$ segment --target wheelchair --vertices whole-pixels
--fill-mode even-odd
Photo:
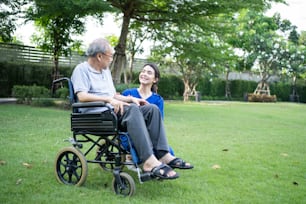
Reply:
[[[120,129],[117,116],[109,106],[102,102],[97,102],[79,103],[73,89],[73,85],[70,79],[66,77],[53,80],[53,90],[57,83],[67,82],[69,91],[69,101],[72,107],[71,120],[71,130],[73,134],[68,140],[72,146],[62,148],[57,154],[56,156],[54,168],[56,179],[62,184],[81,186],[86,180],[88,173],[88,163],[94,163],[99,165],[103,170],[113,173],[112,188],[117,195],[132,196],[136,190],[134,179],[131,175],[123,171],[124,166],[134,166],[137,172],[138,178],[140,183],[142,183],[155,178],[151,173],[142,173],[138,165],[141,161],[138,160],[137,154],[127,133],[119,130]],[[81,113],[80,108],[92,108],[94,107],[105,107],[106,111],[99,113]],[[125,159],[127,154],[132,155],[132,161],[126,161]],[[95,154],[90,154],[95,148],[96,150]],[[91,160],[87,158],[91,156]],[[85,144],[90,144],[85,147]]]

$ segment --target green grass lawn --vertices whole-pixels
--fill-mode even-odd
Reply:
[[[136,185],[136,194],[130,198],[125,198],[115,195],[111,188],[112,174],[102,170],[95,164],[89,164],[88,175],[86,182],[82,187],[69,186],[58,183],[54,175],[54,160],[58,151],[62,148],[71,145],[63,140],[72,136],[70,129],[70,111],[47,108],[41,108],[19,105],[0,105],[0,203],[121,203],[249,203],[306,203],[306,125],[306,104],[284,103],[267,103],[207,102],[195,103],[165,102],[165,123],[170,145],[174,148],[176,155],[190,162],[196,167],[192,170],[177,170],[180,174],[180,178],[172,181],[151,181],[139,184],[136,174],[125,169],[134,178]]]

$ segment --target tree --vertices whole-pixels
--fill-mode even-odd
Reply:
[[[214,34],[210,36],[206,36],[202,33],[196,36],[188,25],[185,29],[178,30],[180,31],[168,33],[168,37],[152,50],[154,61],[160,61],[161,66],[167,66],[172,68],[169,72],[174,72],[181,77],[184,84],[184,101],[188,101],[190,96],[196,94],[196,88],[200,80],[206,75],[215,76],[222,71],[224,71],[226,66],[232,63],[230,56],[234,56],[230,48],[225,44]]]
[[[290,96],[292,102],[293,101],[298,101],[298,93],[296,87],[297,78],[301,77],[302,74],[305,74],[306,70],[306,58],[305,60],[306,52],[306,46],[302,45],[297,44],[298,40],[294,41],[288,41],[282,55],[284,56],[281,60],[282,69],[282,73],[287,75],[288,76],[292,79],[292,92]]]
[[[299,37],[299,44],[302,45],[306,46],[306,31],[301,31],[301,33]]]
[[[0,5],[0,41],[6,42],[10,42],[14,39],[12,35],[16,29],[16,23],[17,19],[22,17],[21,14],[23,13],[22,6],[26,5],[27,1],[28,0],[1,0]]]
[[[205,1],[201,0],[183,0],[179,1],[175,0],[161,0],[157,1],[141,0],[107,0],[111,5],[119,10],[120,14],[122,14],[122,27],[118,45],[115,48],[116,52],[114,56],[114,60],[112,66],[112,71],[115,84],[120,82],[120,76],[124,66],[126,63],[126,45],[131,19],[134,19],[136,23],[143,24],[144,27],[152,29],[156,34],[158,41],[166,36],[164,30],[169,32],[173,29],[179,28],[179,25],[188,24],[193,25],[202,24],[204,19],[209,21],[210,18],[221,13],[228,13],[236,11],[243,8],[251,8],[257,10],[263,9],[270,2],[283,2],[283,0],[251,0],[242,2],[238,1],[218,0],[220,1],[210,0]],[[213,29],[209,31],[215,31],[214,27]]]
[[[186,10],[191,10],[193,13],[180,12],[185,14],[185,20],[178,22],[166,22],[160,25],[163,29],[158,30],[156,33],[156,39],[162,44],[153,50],[160,55],[170,56],[176,64],[177,63],[183,80],[185,85],[184,100],[188,100],[188,96],[195,93],[197,84],[199,80],[204,74],[209,73],[216,76],[218,72],[224,71],[229,72],[231,68],[237,67],[235,62],[237,60],[233,50],[230,45],[226,42],[229,34],[234,32],[233,19],[235,16],[237,10],[241,9],[241,6],[234,5],[233,2],[218,2],[221,4],[207,3],[206,1],[206,6],[199,7],[198,4],[202,4],[204,2],[194,2],[193,0],[192,4],[188,5]],[[265,6],[252,5],[253,2],[248,2],[248,5],[243,5],[253,7],[258,13],[263,12]],[[226,90],[226,98],[230,97],[229,87],[227,85]],[[220,5],[221,5],[227,8],[223,10],[219,8]],[[157,58],[158,59],[163,62],[162,57]],[[205,16],[201,12],[205,12]],[[198,13],[193,11],[198,11]]]
[[[84,17],[91,15],[95,15],[101,20],[103,16],[103,12],[111,10],[110,6],[103,1],[93,0],[82,0],[78,1],[68,0],[50,0],[47,2],[43,0],[35,0],[34,5],[29,8],[28,13],[28,19],[34,20],[36,24],[41,30],[43,34],[42,36],[36,36],[35,39],[43,50],[53,52],[54,67],[52,75],[53,80],[59,78],[59,57],[63,55],[67,55],[73,47],[78,47],[81,43],[77,41],[73,40],[72,36],[84,33]]]
[[[248,66],[244,67],[249,70],[254,69],[261,75],[261,79],[254,93],[259,94],[263,93],[270,95],[268,80],[273,75],[279,75],[282,67],[281,62],[284,57],[284,51],[286,48],[286,40],[283,36],[293,28],[288,20],[283,21],[281,20],[279,14],[277,14],[272,17],[268,17],[255,11],[245,10],[240,13],[237,19],[237,29],[234,33],[234,38],[232,38],[230,43],[236,48],[240,48],[244,51],[245,61]],[[282,31],[283,37],[278,33]]]
[[[158,16],[162,13],[168,13],[167,5],[169,5],[169,1],[162,0],[158,1],[144,0],[108,0],[109,3],[114,7],[118,9],[118,15],[122,13],[122,25],[118,45],[115,46],[115,50],[114,59],[111,67],[112,71],[113,78],[115,83],[120,83],[120,78],[122,71],[126,64],[126,57],[127,39],[129,31],[130,24],[132,19],[141,22],[153,20],[146,18],[150,15]]]

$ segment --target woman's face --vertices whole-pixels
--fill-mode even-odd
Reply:
[[[155,77],[155,72],[153,68],[151,66],[147,65],[142,69],[142,70],[139,75],[139,82],[142,84],[147,85],[145,84],[149,84],[151,85],[157,81],[157,79]]]

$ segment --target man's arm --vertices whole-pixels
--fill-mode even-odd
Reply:
[[[102,96],[100,96],[92,94],[85,92],[78,92],[77,95],[79,101],[82,102],[88,102],[101,101],[107,103],[111,103],[112,97]]]
[[[113,106],[115,114],[116,113],[118,113],[120,111],[121,114],[123,114],[124,108],[122,108],[126,105],[129,105],[129,103],[119,100],[115,99],[115,97],[99,96],[85,92],[78,92],[77,95],[80,102],[89,102],[100,101],[111,104]]]
[[[149,103],[146,100],[137,98],[132,96],[125,96],[118,94],[117,93],[114,97],[115,99],[129,103],[134,103],[138,105],[144,105]]]

